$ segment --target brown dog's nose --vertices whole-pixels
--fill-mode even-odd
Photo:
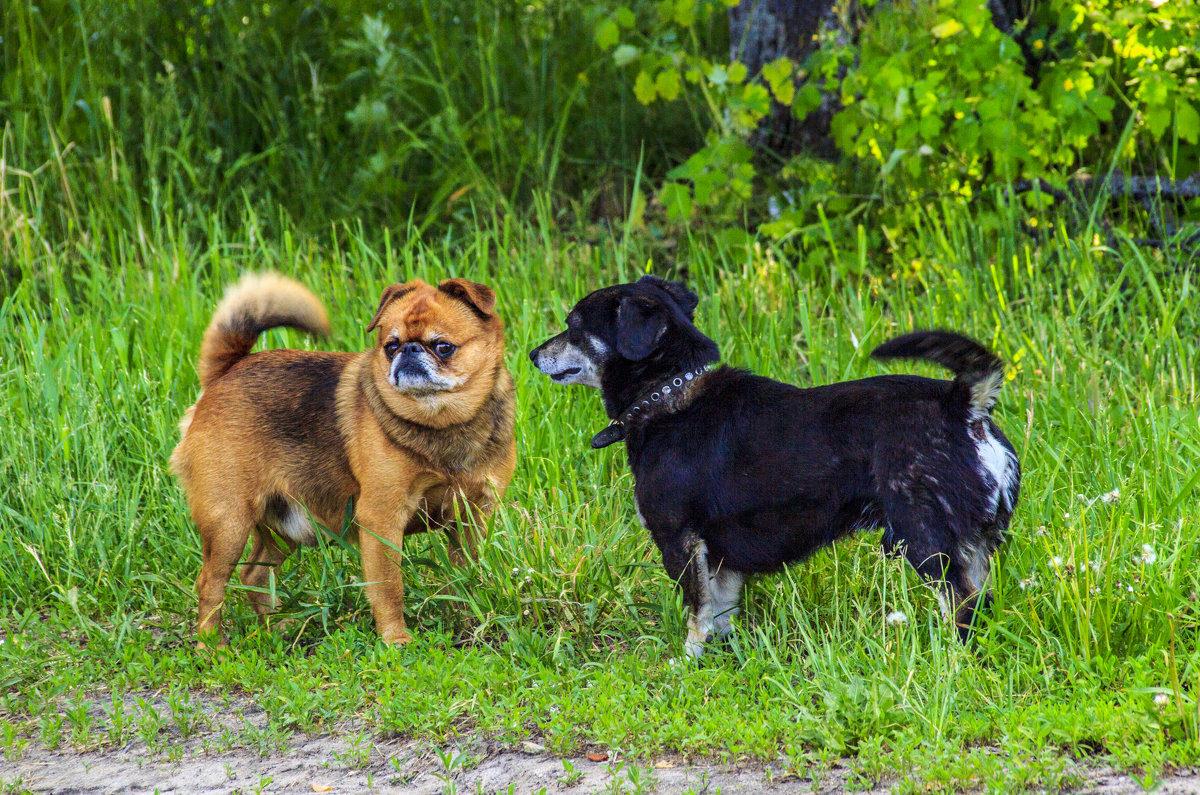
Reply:
[[[403,345],[400,351],[401,355],[414,355],[423,352],[423,347],[418,342],[408,342]]]

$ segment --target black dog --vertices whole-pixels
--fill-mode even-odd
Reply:
[[[719,349],[691,323],[698,298],[682,284],[647,276],[637,282],[600,289],[581,300],[567,316],[567,329],[530,352],[534,364],[558,383],[599,387],[612,424],[592,440],[596,448],[624,439],[634,476],[637,512],[662,553],[664,566],[681,587],[690,613],[686,651],[697,657],[712,633],[727,634],[747,575],[776,571],[855,530],[882,525],[884,550],[903,553],[920,575],[936,584],[942,611],[953,618],[964,641],[969,635],[977,605],[990,603],[987,585],[991,555],[1001,542],[1017,500],[1021,473],[1014,449],[989,416],[1004,377],[1002,361],[977,343],[946,331],[915,332],[889,341],[872,351],[876,359],[911,358],[932,361],[957,373],[953,381],[894,374],[804,390],[729,367],[713,368]]]

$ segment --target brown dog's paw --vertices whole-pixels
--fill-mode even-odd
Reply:
[[[398,646],[406,644],[414,640],[411,634],[406,628],[397,628],[388,630],[382,633],[383,640],[390,645]]]
[[[201,639],[196,640],[195,647],[197,651],[211,651],[220,653],[228,649],[229,645],[225,638],[218,635],[207,634]]]

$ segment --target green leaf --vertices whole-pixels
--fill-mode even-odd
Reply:
[[[632,28],[636,22],[636,18],[634,13],[630,8],[622,6],[616,9],[614,14],[617,24],[626,29]]]
[[[792,104],[793,115],[798,119],[802,120],[813,110],[820,107],[822,98],[819,89],[811,82],[806,82],[800,89],[793,105]]]
[[[935,37],[940,39],[952,36],[964,30],[964,26],[958,21],[954,19],[951,19],[933,27],[931,31]]]
[[[692,200],[689,188],[682,184],[674,182],[667,182],[659,192],[659,198],[666,209],[669,218],[673,220],[680,220],[686,218],[691,214],[692,206]]]
[[[618,25],[611,17],[606,17],[597,24],[594,35],[595,43],[603,50],[608,50],[618,43],[620,36]]]
[[[1171,117],[1170,109],[1164,105],[1158,105],[1147,110],[1145,114],[1146,125],[1153,137],[1158,138],[1163,134],[1169,125]]]
[[[751,84],[744,87],[742,94],[742,98],[746,112],[754,117],[753,122],[755,123],[770,112],[770,96],[766,88],[758,84]]]
[[[658,73],[655,82],[655,87],[659,96],[665,100],[669,101],[674,99],[679,95],[681,87],[681,82],[678,73],[673,70],[663,70]]]
[[[791,78],[793,71],[793,63],[787,57],[782,57],[762,67],[762,76],[766,81],[777,101],[784,105],[790,106],[795,96],[795,85]]]
[[[1193,144],[1200,142],[1200,115],[1194,106],[1181,99],[1177,99],[1176,110],[1176,128],[1179,138]]]
[[[613,53],[613,61],[619,68],[627,65],[639,56],[641,51],[638,47],[627,44],[622,44],[616,48]]]
[[[634,85],[634,93],[639,102],[647,105],[654,101],[657,93],[654,79],[644,70],[639,72]]]
[[[676,0],[674,10],[674,18],[677,24],[682,27],[691,27],[695,20],[695,16],[696,4],[695,0]]]

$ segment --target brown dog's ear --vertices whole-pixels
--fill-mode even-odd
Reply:
[[[455,278],[442,281],[438,285],[438,290],[466,303],[473,309],[478,316],[485,320],[492,317],[495,309],[496,297],[492,289],[484,285],[460,278]]]
[[[371,321],[366,330],[368,333],[374,330],[380,322],[382,313],[391,302],[401,297],[414,289],[418,286],[418,282],[415,281],[402,284],[392,284],[385,288],[382,294],[376,311]]]

